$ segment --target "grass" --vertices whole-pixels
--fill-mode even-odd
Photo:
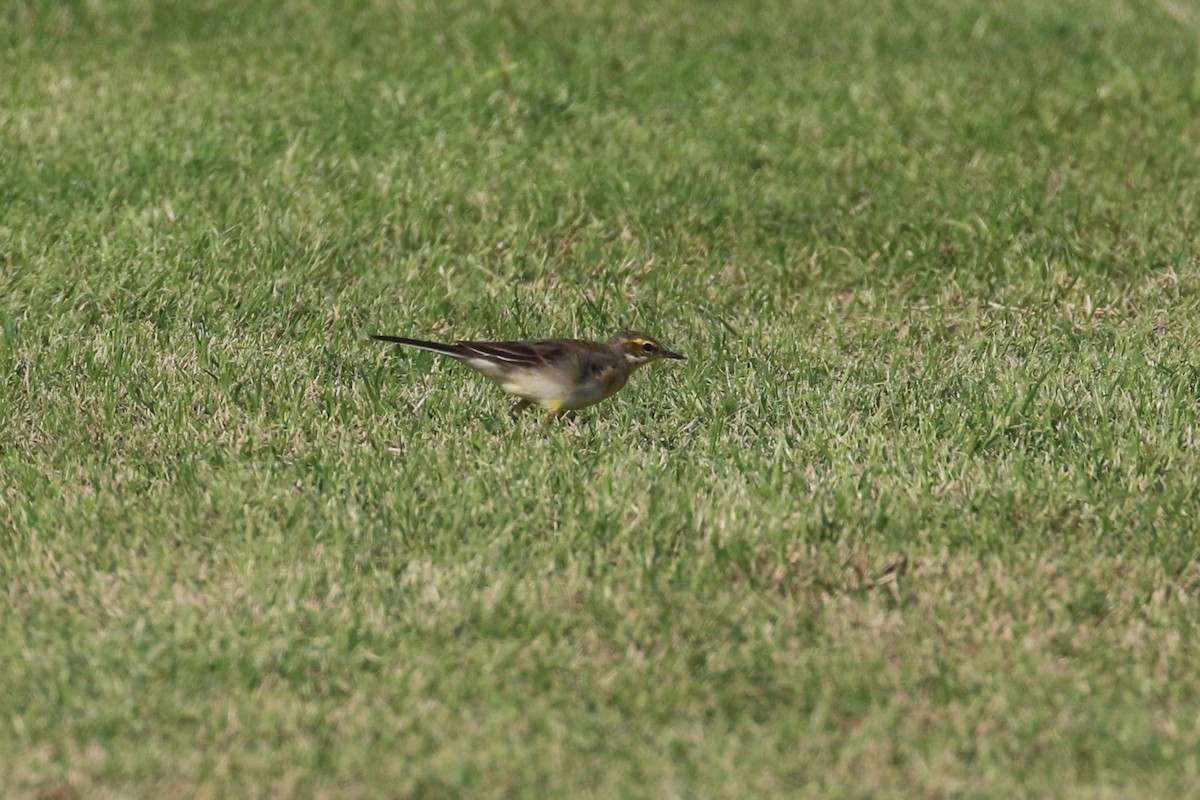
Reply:
[[[15,798],[240,797],[1188,797],[1200,779],[1198,344],[1200,17],[1188,5],[1153,1],[985,2],[704,3],[145,2],[10,2],[0,18],[0,642],[0,785]],[[505,397],[462,367],[368,341],[371,331],[449,338],[608,334],[627,325],[644,329],[690,359],[653,367],[575,425],[510,424]]]

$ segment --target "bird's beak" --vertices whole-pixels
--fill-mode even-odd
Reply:
[[[681,354],[670,351],[665,349],[661,353],[662,357],[671,359],[680,360],[686,360],[686,357]]]

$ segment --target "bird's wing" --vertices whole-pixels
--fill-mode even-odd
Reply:
[[[515,367],[540,367],[560,362],[569,352],[569,342],[562,340],[528,340],[530,341],[488,342],[461,341],[456,344],[465,359],[477,358]]]

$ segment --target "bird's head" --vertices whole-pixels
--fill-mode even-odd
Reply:
[[[620,350],[624,355],[629,366],[634,369],[659,359],[664,358],[683,360],[684,356],[667,349],[651,338],[639,332],[626,330],[616,334],[608,341],[609,345]]]

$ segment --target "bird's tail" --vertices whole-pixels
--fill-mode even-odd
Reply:
[[[399,344],[425,350],[457,358],[463,358],[466,354],[461,345],[445,344],[396,336],[382,335],[371,335],[371,339]]]

